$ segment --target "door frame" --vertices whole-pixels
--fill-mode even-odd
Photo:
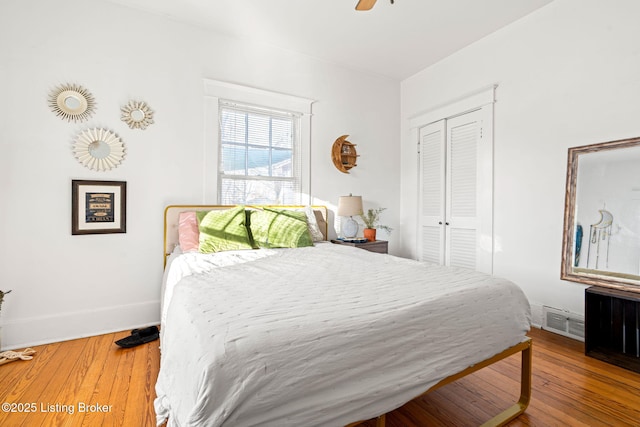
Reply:
[[[494,190],[493,173],[493,139],[495,91],[498,85],[493,85],[465,97],[415,116],[409,119],[411,136],[412,140],[419,146],[420,142],[420,128],[442,120],[447,120],[477,110],[481,110],[482,130],[482,143],[486,148],[478,151],[479,174],[485,177],[488,182],[479,183],[485,191],[479,191],[478,202],[485,210],[478,215],[478,231],[480,235],[478,242],[478,270],[491,274],[493,270],[494,241],[493,228],[493,194]],[[421,217],[418,207],[416,218],[416,231],[420,231]],[[419,237],[416,241],[416,254],[420,254],[421,243]],[[420,200],[421,183],[418,183],[416,198]],[[416,168],[420,168],[420,156],[417,156]]]

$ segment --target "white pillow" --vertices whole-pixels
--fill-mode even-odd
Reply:
[[[311,206],[305,206],[304,211],[307,217],[308,228],[314,242],[320,241],[324,241],[324,236],[320,229],[316,219],[315,214]]]

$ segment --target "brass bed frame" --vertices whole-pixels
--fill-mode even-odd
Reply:
[[[523,413],[528,406],[531,398],[532,372],[532,339],[526,336],[523,341],[518,344],[506,349],[490,358],[471,366],[460,372],[445,378],[414,399],[416,399],[477,371],[516,354],[521,352],[520,396],[518,401],[483,424],[481,427],[492,427],[503,426]],[[190,211],[227,209],[235,206],[223,205],[170,205],[165,208],[164,217],[164,263],[165,267],[168,257],[178,243],[178,220],[180,212]],[[326,241],[328,238],[328,210],[326,206],[312,206],[319,226]],[[299,209],[305,206],[290,205],[286,206],[278,205],[268,205],[251,206],[246,207],[257,209],[268,207],[283,209]],[[386,413],[376,417],[376,427],[385,427]],[[347,427],[354,427],[366,420],[347,424]]]
[[[481,425],[481,427],[492,427],[503,426],[523,413],[524,413],[530,402],[531,397],[532,359],[532,339],[526,336],[526,339],[517,345],[513,346],[490,358],[476,364],[458,373],[445,378],[425,392],[413,399],[416,399],[466,376],[491,365],[515,354],[521,353],[521,376],[520,380],[521,390],[519,400],[512,405]],[[376,427],[385,427],[386,417],[386,413],[376,418]],[[366,420],[351,423],[345,427],[355,427]]]

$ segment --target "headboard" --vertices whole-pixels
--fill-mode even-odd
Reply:
[[[179,213],[188,211],[219,210],[234,208],[236,205],[170,205],[165,208],[164,215],[164,263],[168,257],[179,242],[178,235]],[[319,227],[323,235],[325,240],[327,240],[328,232],[328,211],[326,206],[312,206]],[[306,206],[300,205],[247,205],[246,208],[251,209],[271,208],[282,209],[301,209]]]

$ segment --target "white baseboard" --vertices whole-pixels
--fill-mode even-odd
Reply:
[[[57,315],[26,318],[4,323],[2,329],[2,347],[0,351],[21,349],[27,347],[69,340],[153,325],[160,325],[160,301],[150,301],[142,303],[116,306],[99,309],[85,310],[63,313]]]
[[[112,307],[96,310],[85,310],[52,316],[33,317],[5,323],[2,329],[2,347],[0,351],[11,349],[20,349],[26,347],[80,338],[153,325],[160,325],[160,301],[150,301],[150,302]],[[543,324],[543,305],[531,303],[532,326],[541,329]]]

